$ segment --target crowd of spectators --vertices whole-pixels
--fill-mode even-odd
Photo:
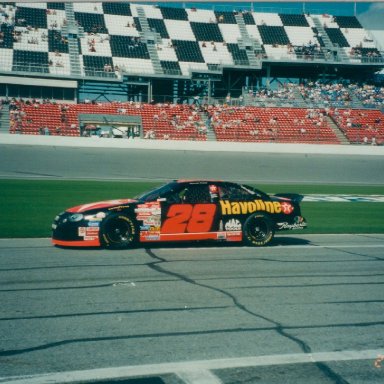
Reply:
[[[259,101],[271,100],[286,101],[293,101],[296,97],[294,91],[297,86],[291,83],[287,83],[280,86],[276,89],[272,89],[267,87],[261,87],[257,88],[253,87],[246,87],[244,88],[246,95],[247,100],[252,102]]]
[[[373,108],[384,109],[384,86],[380,86],[370,85],[366,84],[368,85],[356,86],[351,87],[354,93],[364,106],[368,108]]]
[[[301,84],[288,83],[279,85],[276,90],[263,87],[256,88],[252,87],[244,87],[244,103],[251,103],[267,101],[274,101],[282,103],[289,102],[298,106],[298,96],[316,106],[325,107],[347,108],[352,107],[356,108],[360,107],[384,109],[384,86],[364,84],[338,82],[334,83],[318,81],[309,81]],[[242,95],[239,101],[243,102]]]
[[[324,83],[318,81],[314,82],[309,82],[305,84],[299,84],[300,93],[304,99],[312,102],[319,103],[330,106],[334,106],[339,107],[344,106],[348,106],[351,101],[351,96],[349,88],[341,83]]]
[[[285,117],[291,114],[291,110],[285,109],[284,114],[277,118],[268,112],[268,120],[262,120],[256,109],[247,112],[246,100],[235,106],[229,94],[222,104],[208,104],[206,98],[194,97],[189,103],[179,104],[169,102],[165,103],[118,102],[110,103],[110,109],[106,113],[103,109],[106,104],[86,99],[84,104],[92,104],[96,107],[94,113],[104,113],[135,115],[141,115],[146,123],[143,137],[149,139],[172,139],[183,136],[204,138],[210,130],[233,131],[249,127],[249,135],[256,137],[260,135],[276,135],[278,131],[284,124]],[[302,84],[282,84],[276,91],[265,88],[256,89],[246,88],[247,94],[256,99],[265,99],[276,100],[280,102],[280,109],[286,100],[294,99],[298,92],[306,100],[320,105],[299,109],[306,114],[295,119],[289,116],[290,126],[302,135],[308,134],[308,127],[315,127],[320,130],[327,125],[327,118],[331,117],[339,128],[344,132],[354,129],[358,129],[358,139],[351,139],[352,143],[357,141],[378,144],[382,142],[381,134],[384,129],[384,119],[380,111],[383,107],[384,99],[384,87],[369,85],[361,85],[348,83],[323,83],[319,81]],[[35,126],[30,117],[25,114],[25,106],[34,111],[45,104],[57,104],[51,100],[21,100],[13,99],[9,101],[11,132],[24,133]],[[78,122],[68,121],[67,111],[76,109],[70,104],[59,104],[57,108],[59,116],[59,125],[50,127],[39,126],[40,134],[56,134],[63,134],[69,129],[79,129]],[[364,109],[350,106],[352,93],[366,108],[374,108],[379,117],[372,119]],[[273,110],[273,108],[264,107],[257,110],[265,115],[267,109]],[[352,111],[348,117],[348,111]],[[356,110],[362,111],[357,114]],[[263,127],[259,125],[262,121]]]

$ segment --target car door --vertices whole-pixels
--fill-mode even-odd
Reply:
[[[161,240],[166,241],[195,240],[200,240],[216,238],[215,231],[217,227],[217,223],[218,201],[213,192],[214,188],[210,184],[197,182],[184,185],[178,190],[166,197],[162,205]]]

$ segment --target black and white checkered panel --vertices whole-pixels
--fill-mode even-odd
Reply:
[[[301,53],[303,47],[313,46],[316,44],[319,49],[320,43],[314,31],[314,22],[309,15],[266,13],[256,13],[254,12],[247,16],[247,30],[249,35],[258,39],[261,43],[267,56],[272,59],[283,60],[291,60],[297,58],[296,52]],[[251,23],[250,16],[254,19],[255,25]],[[294,47],[289,49],[288,44]]]
[[[207,70],[208,68],[203,58],[195,36],[188,20],[188,15],[187,10],[159,7],[155,5],[135,4],[131,4],[132,13],[136,18],[138,6],[143,9],[147,18],[149,26],[160,35],[162,39],[157,45],[157,54],[165,73],[190,75],[191,70]]]
[[[147,45],[141,41],[139,32],[140,28],[136,10],[133,4],[129,4],[119,3],[119,5],[104,5],[104,24],[109,33],[108,36],[94,37],[96,43],[94,46],[95,52],[93,52],[89,44],[92,40],[92,35],[82,39],[82,52],[83,56],[93,56],[110,57],[112,61],[112,67],[135,74],[154,74],[154,70],[152,62],[149,55]]]
[[[366,56],[373,52],[378,56],[380,56],[380,54],[372,38],[371,38],[355,16],[338,16],[334,17],[334,21],[338,26],[348,44],[349,48],[344,48],[344,50],[347,55],[351,55],[352,60],[355,58],[351,54],[352,49],[359,47],[358,51]]]
[[[209,66],[217,64],[233,66],[248,59],[246,53],[238,44],[241,39],[241,34],[233,12],[217,12],[192,8],[178,9],[150,4],[85,2],[73,3],[76,21],[84,28],[85,35],[79,38],[82,68],[88,70],[88,65],[95,66],[94,70],[104,70],[105,65],[115,68],[116,66],[132,73],[143,74],[154,74],[154,69],[145,43],[141,41],[139,32],[141,28],[138,17],[138,7],[143,9],[150,27],[160,35],[161,39],[157,46],[157,52],[162,68],[188,75],[195,70],[207,70]],[[70,66],[67,42],[61,33],[66,18],[64,3],[16,3],[16,8],[9,3],[0,4],[0,59],[2,68],[7,71],[18,70],[25,70],[27,66],[41,67],[40,72],[70,75]],[[243,16],[249,36],[259,40],[269,59],[294,59],[296,51],[288,53],[287,48],[288,43],[296,47],[321,43],[321,38],[318,38],[312,17],[307,15],[291,15],[257,12],[245,12]],[[341,42],[347,51],[360,44],[365,48],[374,49],[375,45],[356,18],[316,15],[326,29],[331,41]],[[11,21],[5,15],[11,16],[15,21],[14,31]]]
[[[66,75],[70,74],[70,66],[67,43],[62,37],[60,32],[65,18],[64,3],[4,3],[0,5],[0,20],[2,36],[0,40],[0,59],[2,69],[6,71],[45,73],[50,73],[62,75]]]

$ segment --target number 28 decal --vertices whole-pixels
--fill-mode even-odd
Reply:
[[[198,204],[194,205],[188,204],[175,204],[177,205],[172,205],[168,211],[167,215],[161,229],[161,233],[165,234],[178,233],[182,233],[189,232],[187,233],[209,232],[212,226],[216,210],[216,204]]]

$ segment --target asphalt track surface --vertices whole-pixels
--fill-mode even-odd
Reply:
[[[0,240],[0,278],[1,318],[0,383],[36,384],[73,382],[150,384],[287,383],[384,383],[384,368],[374,367],[375,359],[384,352],[384,299],[383,290],[384,235],[285,235],[276,237],[273,247],[259,248],[200,245],[196,247],[175,245],[120,251],[63,249],[52,247],[48,239],[16,240]],[[136,379],[145,376],[145,381]]]
[[[370,156],[297,153],[251,153],[231,152],[181,151],[182,144],[177,144],[181,149],[171,151],[159,150],[91,148],[48,146],[36,146],[0,145],[0,178],[80,179],[141,180],[169,180],[183,178],[192,178],[217,179],[244,182],[260,183],[363,184],[384,185],[384,156]]]
[[[384,353],[384,300],[383,287],[384,235],[306,235],[278,236],[272,247],[262,248],[173,245],[121,251],[63,249],[52,247],[48,239],[0,240],[0,383],[102,383],[153,384],[318,383],[384,383],[384,369],[374,365],[378,356]],[[248,182],[279,183],[384,184],[383,157],[371,156],[305,154],[231,153],[196,151],[170,151],[2,145],[0,149],[0,178],[56,179],[170,180],[176,178],[211,178]]]

